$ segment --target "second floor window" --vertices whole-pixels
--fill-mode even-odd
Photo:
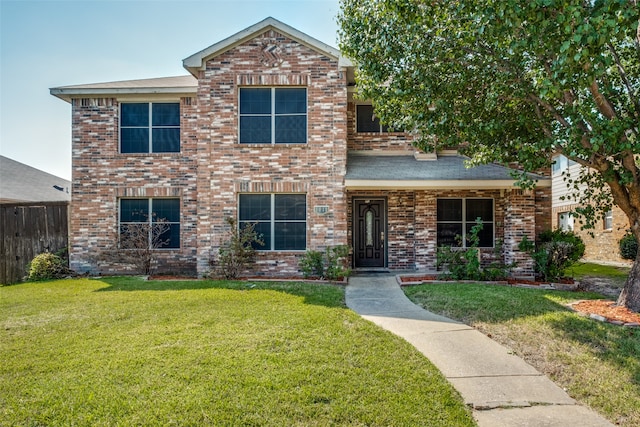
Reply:
[[[290,143],[295,144],[307,142],[307,88],[291,87],[270,88],[258,87],[256,88],[240,88],[239,99],[239,143],[272,144]]]
[[[372,105],[357,105],[356,108],[357,132],[360,133],[368,132],[377,133],[390,132],[389,127],[381,125],[379,118],[375,116],[374,110]]]
[[[120,153],[155,153],[180,152],[180,108],[179,103],[121,103],[120,130]]]

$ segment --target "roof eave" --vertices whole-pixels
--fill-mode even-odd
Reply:
[[[176,95],[191,95],[197,93],[197,88],[194,86],[186,86],[182,87],[169,87],[127,88],[63,88],[50,88],[50,94],[59,98],[67,102],[71,102],[71,99],[75,98],[93,96],[97,96],[101,97],[108,96],[135,95],[163,94]]]
[[[481,190],[479,189],[490,190],[519,189],[515,180],[381,180],[351,179],[347,178],[345,181],[345,187],[350,190],[395,189],[418,190],[466,189]],[[551,180],[544,180],[536,181],[536,187],[551,187]]]
[[[349,61],[342,58],[339,50],[271,17],[265,19],[239,32],[188,57],[183,60],[183,67],[196,77],[198,76],[198,72],[205,69],[206,61],[222,53],[251,39],[257,35],[271,29],[275,30],[310,48],[320,52],[329,57],[342,61]]]

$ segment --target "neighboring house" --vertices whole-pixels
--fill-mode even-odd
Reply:
[[[572,195],[572,189],[567,187],[567,181],[579,177],[583,169],[579,164],[568,159],[562,155],[555,155],[552,170],[552,227],[572,231],[581,236],[585,244],[585,253],[583,258],[588,261],[627,262],[620,255],[619,242],[629,228],[628,219],[621,209],[615,206],[605,214],[604,218],[596,221],[594,230],[582,230],[580,217],[571,213],[580,206]]]
[[[28,273],[27,266],[34,256],[46,251],[56,252],[67,247],[68,241],[68,207],[71,196],[70,194],[71,182],[0,155],[0,284],[9,284],[21,281]]]
[[[71,187],[71,182],[27,165],[8,158],[4,156],[0,156],[0,204],[13,203],[46,202],[69,202],[71,199],[70,191]]]
[[[478,216],[485,222],[480,241],[485,261],[499,256],[506,262],[519,262],[514,275],[531,276],[532,260],[517,248],[523,236],[534,239],[537,232],[550,228],[551,180],[537,175],[539,186],[533,191],[518,189],[509,169],[494,164],[466,169],[465,158],[454,153],[417,154],[410,133],[389,131],[376,120],[371,103],[357,100],[353,65],[337,50],[270,17],[183,60],[188,76],[58,87],[50,93],[72,104],[73,185],[71,211],[71,268],[103,274],[121,272],[118,266],[99,257],[117,238],[120,225],[164,218],[170,225],[167,244],[158,253],[162,271],[203,275],[208,271],[226,230],[225,217],[235,217],[240,224],[253,223],[266,240],[251,274],[269,276],[300,276],[298,263],[305,250],[322,250],[328,246],[350,245],[352,266],[357,269],[435,270],[437,246],[455,244],[455,235],[468,231]],[[503,251],[494,256],[496,244]]]

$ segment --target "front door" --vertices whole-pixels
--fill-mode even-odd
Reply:
[[[385,199],[354,199],[353,204],[353,223],[354,245],[354,266],[357,268],[367,267],[374,268],[381,268],[386,267],[385,252],[386,210]]]

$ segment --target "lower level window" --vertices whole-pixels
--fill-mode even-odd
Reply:
[[[240,194],[239,199],[239,226],[243,227],[246,223],[255,224],[255,230],[264,240],[264,246],[255,245],[256,250],[306,250],[306,196],[302,194],[260,194]]]
[[[465,247],[469,246],[469,242],[463,237],[470,233],[477,220],[481,221],[483,226],[478,235],[479,239],[479,247],[494,247],[494,203],[493,199],[476,198],[458,199],[437,199],[437,247],[450,246]]]
[[[569,212],[563,212],[558,214],[558,228],[562,230],[563,231],[573,231],[574,227],[574,220],[573,215]]]
[[[120,199],[119,223],[120,227],[120,244],[122,248],[137,249],[148,248],[157,249],[180,248],[180,199],[174,198],[137,198],[135,199]]]
[[[612,210],[610,210],[604,213],[604,229],[607,230],[611,230],[613,227],[613,214]]]

